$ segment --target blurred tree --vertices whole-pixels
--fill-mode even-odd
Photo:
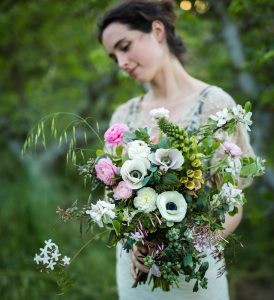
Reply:
[[[2,0],[0,4],[0,135],[1,158],[0,173],[1,183],[0,196],[1,241],[4,246],[0,248],[0,294],[5,299],[55,299],[56,287],[52,280],[35,272],[32,260],[35,252],[51,232],[57,240],[64,240],[65,253],[74,253],[84,241],[79,239],[78,228],[75,224],[54,227],[53,215],[58,205],[68,206],[76,199],[85,201],[88,194],[74,170],[64,169],[67,146],[58,148],[58,141],[50,140],[47,152],[42,151],[40,146],[36,155],[28,155],[23,161],[19,153],[29,130],[41,118],[47,114],[62,111],[74,113],[84,117],[95,117],[100,124],[101,133],[106,128],[111,114],[117,105],[136,95],[143,93],[144,89],[117,69],[96,40],[96,19],[108,6],[117,2],[113,0],[93,0],[63,1],[37,0],[21,1]],[[274,59],[273,29],[274,15],[274,1],[258,0],[221,0],[217,1],[191,1],[193,9],[186,11],[180,10],[178,1],[178,15],[177,28],[185,39],[189,50],[184,63],[189,72],[200,79],[222,87],[240,102],[251,99],[255,116],[252,138],[257,152],[267,157],[269,163],[268,174],[247,191],[250,199],[246,212],[246,217],[240,230],[249,240],[244,241],[250,246],[246,251],[239,251],[239,259],[235,268],[246,270],[267,270],[268,277],[273,276],[274,261],[269,259],[274,247],[271,238],[274,229],[272,224],[274,179],[272,154],[274,150],[273,133]],[[114,252],[104,250],[103,244],[97,243],[84,252],[72,271],[81,283],[65,299],[113,299],[116,294],[114,278]],[[87,138],[91,148],[95,147],[96,139],[91,132]],[[64,128],[69,120],[60,118],[59,127]],[[259,261],[255,268],[251,263],[255,260]]]

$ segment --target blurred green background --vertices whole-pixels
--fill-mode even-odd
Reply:
[[[80,236],[79,225],[76,221],[63,224],[55,213],[58,206],[69,207],[75,200],[84,205],[89,195],[89,186],[85,187],[75,165],[66,166],[66,155],[68,147],[64,142],[60,148],[59,143],[48,134],[46,152],[39,143],[35,152],[28,152],[22,159],[21,150],[30,129],[44,116],[56,112],[69,112],[85,117],[93,117],[100,123],[100,133],[104,133],[113,110],[128,99],[144,92],[144,88],[117,70],[96,40],[96,18],[110,5],[118,1],[96,0],[55,0],[2,0],[0,4],[0,165],[0,217],[1,227],[0,298],[16,300],[31,299],[118,299],[115,284],[115,262],[114,249],[109,249],[100,241],[95,241],[80,254],[76,263],[71,265],[71,274],[79,283],[67,294],[58,297],[58,287],[52,278],[37,271],[33,259],[34,255],[48,238],[59,244],[61,252],[71,257],[93,234]],[[254,123],[251,138],[256,153],[266,158],[268,162],[267,174],[255,182],[246,192],[249,201],[245,208],[243,221],[237,231],[242,237],[243,248],[238,247],[233,263],[228,266],[230,287],[232,300],[259,299],[274,299],[274,288],[272,284],[274,277],[274,221],[274,203],[273,199],[274,183],[273,155],[274,151],[274,1],[258,0],[220,0],[216,1],[192,1],[192,9],[186,12],[179,8],[181,1],[177,1],[177,27],[186,42],[188,51],[184,65],[190,74],[213,85],[220,86],[233,96],[239,104],[248,100],[252,102]],[[95,149],[98,141],[92,132],[88,132],[89,155]],[[57,122],[60,129],[64,128],[72,118],[60,118]],[[80,137],[78,147],[86,147]],[[90,120],[95,127],[96,121]]]

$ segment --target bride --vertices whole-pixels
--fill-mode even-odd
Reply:
[[[155,108],[164,107],[170,111],[171,121],[177,122],[187,130],[191,131],[207,121],[209,115],[215,113],[223,108],[235,106],[234,100],[219,87],[212,86],[193,77],[187,73],[180,60],[185,51],[184,43],[176,34],[174,23],[175,19],[174,4],[171,0],[133,0],[122,2],[106,11],[98,23],[99,39],[109,55],[117,64],[120,69],[127,72],[133,79],[143,84],[149,84],[150,88],[146,94],[129,100],[118,108],[112,116],[111,123],[126,123],[132,130],[141,127],[148,127],[151,135],[157,133],[149,118],[149,111]],[[207,274],[209,280],[208,289],[201,289],[196,293],[192,293],[193,283],[186,283],[182,275],[180,288],[174,288],[167,293],[157,289],[153,293],[148,285],[139,286],[135,289],[131,288],[137,270],[148,272],[149,270],[143,264],[142,255],[146,249],[136,248],[129,254],[121,251],[121,244],[117,249],[117,282],[119,299],[123,300],[146,299],[174,299],[189,300],[193,299],[228,300],[229,296],[226,274],[218,278],[218,271],[224,264],[223,260],[217,263],[208,252],[206,259],[210,264]],[[253,152],[249,142],[248,133],[240,126],[234,136],[226,136],[226,139],[234,142],[241,147],[245,155],[253,156]],[[236,229],[242,219],[242,209],[240,206],[235,217],[227,216],[222,234],[223,239]],[[250,183],[242,180],[241,188],[245,187]]]

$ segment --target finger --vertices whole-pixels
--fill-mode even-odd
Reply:
[[[148,252],[147,247],[143,246],[139,246],[141,247],[138,247],[139,251],[143,254],[147,254]]]
[[[138,248],[135,244],[133,247],[133,251],[136,252],[137,251],[142,254],[143,254],[143,255],[148,253],[147,248],[144,246],[138,246]]]
[[[144,262],[143,257],[144,259],[144,255],[137,250],[133,251],[132,250],[131,256],[134,260],[139,261],[141,263],[143,263]]]
[[[130,271],[133,278],[136,279],[137,277],[136,268],[133,262],[130,264]]]
[[[137,269],[138,269],[143,272],[147,273],[149,272],[149,268],[143,264],[144,263],[138,261],[136,258],[136,257],[133,256],[132,259],[132,263],[136,270]]]

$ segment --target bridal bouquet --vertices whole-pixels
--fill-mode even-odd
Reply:
[[[246,103],[245,108],[238,106],[223,110],[209,117],[208,123],[190,134],[180,126],[169,121],[169,112],[163,108],[150,111],[159,133],[159,136],[150,136],[146,128],[140,128],[131,132],[125,124],[113,124],[104,134],[105,148],[97,150],[96,157],[88,160],[80,169],[80,174],[90,179],[92,191],[100,186],[105,188],[105,197],[94,203],[88,203],[84,208],[73,207],[66,210],[59,209],[58,213],[65,219],[75,217],[88,219],[89,223],[104,227],[109,230],[109,245],[114,246],[121,242],[126,253],[132,250],[134,245],[146,247],[147,253],[144,257],[144,264],[150,269],[149,273],[139,273],[133,287],[145,282],[152,283],[153,289],[158,287],[168,292],[171,286],[179,285],[179,276],[183,274],[186,281],[195,280],[193,291],[197,291],[199,287],[207,288],[206,272],[209,265],[205,258],[208,252],[217,260],[221,260],[227,241],[221,235],[226,214],[235,215],[238,207],[247,202],[242,191],[238,186],[241,179],[263,175],[264,171],[264,160],[258,157],[244,157],[241,149],[236,144],[224,140],[225,134],[232,134],[240,124],[250,130],[251,120],[250,104]],[[45,259],[45,250],[43,256],[36,254],[36,263],[48,266],[50,259]],[[69,264],[69,258],[65,257],[60,265]],[[48,242],[48,247],[56,248],[53,244]]]

